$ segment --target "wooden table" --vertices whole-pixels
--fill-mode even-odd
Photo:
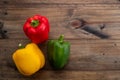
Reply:
[[[7,33],[8,39],[0,39],[0,80],[120,80],[120,1],[118,0],[0,0],[0,21],[5,23],[4,24],[3,30],[4,29],[8,31]],[[46,64],[44,68],[32,76],[30,77],[26,77],[20,74],[16,68],[13,62],[11,57],[13,53],[19,47],[17,47],[20,42],[24,45],[31,42],[30,41],[25,35],[22,29],[24,23],[27,18],[32,16],[36,14],[40,14],[45,16],[49,19],[50,25],[51,26],[49,39],[57,39],[60,34],[64,34],[65,36],[65,40],[70,41],[71,45],[71,51],[70,55],[69,62],[66,67],[62,70],[57,71],[52,69],[48,62],[48,60],[46,54],[46,44],[47,42],[39,45],[39,46],[44,53],[46,57]],[[96,35],[86,31],[82,28],[74,28],[78,25],[77,21],[73,21],[73,20],[77,19],[75,18],[84,20],[86,22],[85,26],[86,25],[100,33],[103,33],[109,35],[109,37],[104,39],[97,36]]]

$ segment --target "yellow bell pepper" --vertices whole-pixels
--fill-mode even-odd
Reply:
[[[39,69],[43,68],[43,67],[45,64],[45,58],[42,52],[35,43],[30,43],[28,44],[27,44],[25,48],[19,49],[14,52],[12,56],[13,57],[13,61],[14,61],[16,66],[20,73],[22,73],[24,75],[29,76],[33,74],[39,70]]]

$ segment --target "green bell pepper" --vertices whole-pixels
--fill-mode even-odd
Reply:
[[[53,67],[55,69],[61,69],[67,64],[70,53],[70,43],[66,41],[64,41],[64,37],[65,36],[61,35],[58,40],[52,40],[48,41],[47,48],[48,59],[50,63]]]

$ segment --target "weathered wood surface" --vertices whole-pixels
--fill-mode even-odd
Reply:
[[[4,22],[4,27],[8,32],[7,34],[9,38],[7,39],[0,39],[0,80],[119,80],[120,78],[120,22],[120,1],[118,0],[18,0],[1,0],[0,3],[0,21]],[[31,41],[25,36],[25,35],[22,29],[22,27],[26,19],[27,18],[36,14],[40,14],[45,16],[49,19],[51,28],[50,33],[49,39],[57,39],[60,34],[64,34],[66,40],[70,41],[71,45],[71,52],[68,65],[62,70],[60,71],[56,71],[52,69],[48,62],[46,54],[46,44],[47,42],[40,45],[39,46],[42,50],[44,53],[46,57],[46,63],[45,67],[34,75],[30,77],[25,77],[20,74],[16,69],[11,57],[13,52],[17,49],[18,44],[21,43],[25,45]],[[85,25],[87,25],[102,33],[108,34],[110,37],[107,39],[102,39],[96,36],[81,29],[76,29],[70,24],[73,19],[76,19],[74,18],[79,18],[84,20],[88,23]],[[105,25],[103,29],[100,28],[104,25]]]

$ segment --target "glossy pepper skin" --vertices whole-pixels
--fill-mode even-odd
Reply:
[[[43,16],[39,15],[35,15],[35,16],[28,18],[25,23],[23,27],[24,32],[29,39],[34,43],[38,44],[43,42],[47,40],[49,35],[49,30],[50,32],[49,28],[50,29],[49,23],[47,18]]]
[[[27,44],[25,48],[22,48],[15,51],[12,56],[14,62],[16,66],[20,73],[26,76],[29,76],[33,74],[39,70],[39,69],[43,68],[43,67],[45,64],[45,58],[42,52],[35,43],[31,43]]]
[[[48,41],[47,47],[47,51],[48,57],[50,63],[53,67],[55,69],[61,69],[67,64],[70,53],[70,43],[66,41],[63,40],[63,35],[61,35],[58,40],[52,40]]]

